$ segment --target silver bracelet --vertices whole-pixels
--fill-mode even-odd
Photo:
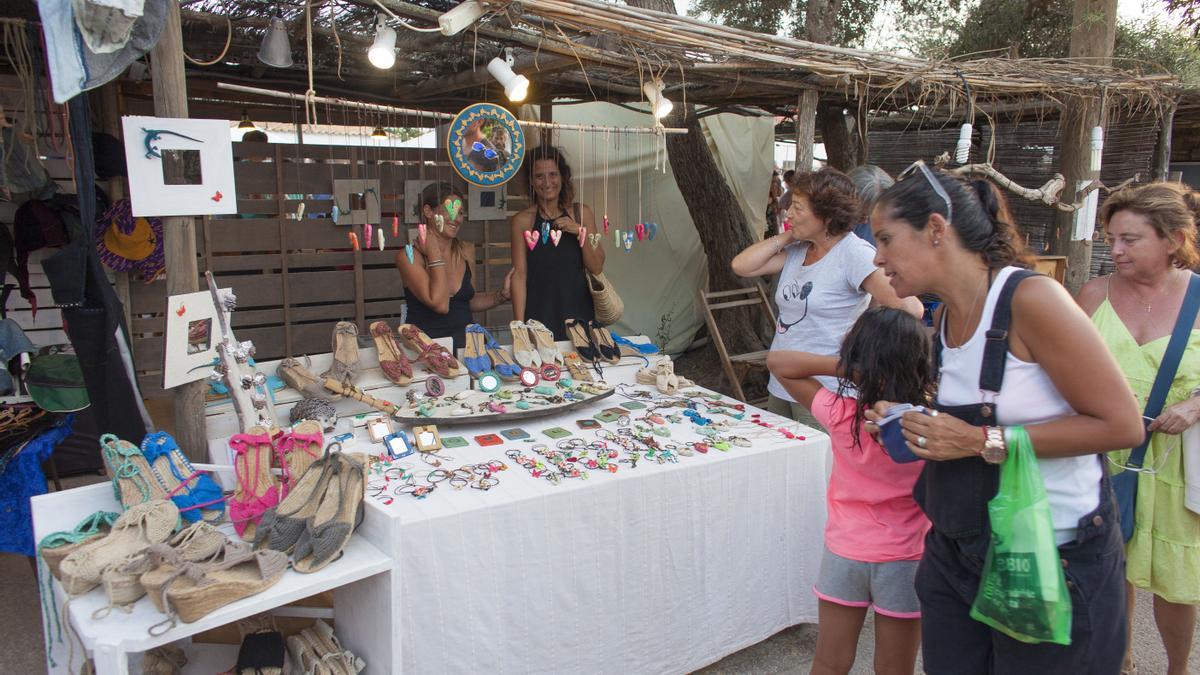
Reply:
[[[431,269],[437,267],[441,267],[445,265],[445,262],[441,260],[436,260],[427,263],[426,266],[427,269]]]

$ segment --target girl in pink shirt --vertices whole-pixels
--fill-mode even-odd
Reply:
[[[833,465],[827,497],[828,514],[821,570],[814,590],[819,599],[819,632],[812,674],[848,673],[855,660],[858,638],[869,606],[876,611],[875,673],[912,673],[920,641],[919,608],[913,581],[929,523],[911,495],[923,462],[895,463],[866,428],[864,412],[879,400],[928,404],[931,384],[930,341],[926,329],[906,311],[877,307],[862,314],[844,339],[838,358],[795,351],[773,351],[768,358],[768,367],[796,401],[809,408],[831,437]],[[814,377],[832,375],[841,377],[837,393],[827,389]]]

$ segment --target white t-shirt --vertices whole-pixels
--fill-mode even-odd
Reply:
[[[869,307],[871,296],[861,288],[866,278],[877,269],[874,264],[875,250],[870,244],[848,232],[823,258],[811,265],[803,265],[809,243],[796,243],[786,247],[787,256],[775,295],[777,307],[777,324],[771,350],[796,350],[829,356],[838,355],[844,337],[857,319]],[[773,375],[768,383],[768,391],[778,398],[795,402]],[[817,377],[824,387],[837,392],[838,384],[836,377]]]

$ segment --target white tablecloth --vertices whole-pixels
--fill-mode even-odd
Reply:
[[[749,422],[751,412],[776,425],[789,421],[748,407],[746,418],[733,433],[751,438],[753,445],[680,458],[677,465],[641,460],[634,470],[624,463],[616,475],[592,471],[589,480],[570,479],[557,486],[531,476],[504,455],[512,447],[529,454],[532,443],[513,441],[490,447],[471,446],[442,451],[453,458],[446,467],[501,458],[511,467],[497,475],[501,483],[490,491],[454,490],[444,481],[426,500],[398,495],[390,506],[369,497],[363,536],[399,562],[389,584],[380,591],[392,593],[391,614],[377,619],[390,627],[394,642],[386,646],[344,636],[351,648],[375,653],[371,672],[440,673],[448,672],[641,673],[688,672],[759,641],[788,626],[818,619],[813,589],[822,553],[826,486],[830,462],[829,437],[791,424],[808,440],[790,439]],[[556,425],[590,441],[596,432],[580,431],[574,422],[628,400],[617,394],[583,410],[526,422],[444,428],[441,435],[468,438],[517,426],[531,433],[537,443],[555,443],[540,432]],[[699,440],[695,426],[685,418],[664,442]],[[636,367],[607,368],[608,381],[631,380]],[[422,472],[430,467],[412,456],[412,467]]]

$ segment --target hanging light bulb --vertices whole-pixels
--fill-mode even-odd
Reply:
[[[395,30],[386,25],[383,14],[377,15],[376,32],[373,44],[368,51],[368,58],[372,65],[381,69],[389,69],[395,64],[395,47],[397,36]]]
[[[506,97],[512,102],[520,102],[526,98],[530,84],[529,80],[524,76],[515,73],[511,67],[513,62],[510,50],[506,50],[506,58],[495,57],[489,62],[487,67],[488,71],[499,83],[503,87]]]
[[[372,132],[371,135],[372,138],[388,138],[389,134],[380,126],[376,126]]]
[[[277,15],[272,21],[258,53],[258,59],[267,65],[280,68],[289,68],[293,63],[292,56],[286,26],[282,18]]]
[[[238,130],[243,132],[248,131],[255,130],[256,126],[251,120],[246,110],[244,110],[240,121],[237,127]]]
[[[647,100],[650,104],[653,114],[656,119],[660,119],[664,118],[670,114],[673,108],[673,103],[664,95],[664,85],[662,80],[656,79],[644,82],[642,88]]]

